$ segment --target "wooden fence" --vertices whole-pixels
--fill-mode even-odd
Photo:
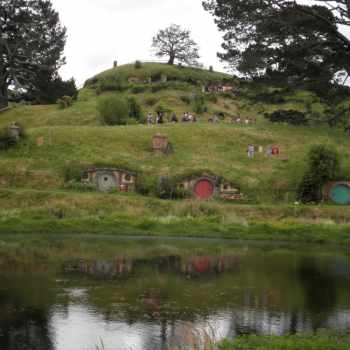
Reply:
[[[17,107],[25,105],[30,105],[31,103],[29,102],[23,101],[17,104],[11,105],[5,108],[1,109],[0,108],[0,113],[10,110]]]

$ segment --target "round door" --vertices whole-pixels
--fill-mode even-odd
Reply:
[[[350,187],[346,185],[342,184],[341,184],[334,187],[331,193],[332,199],[335,203],[341,205],[348,204],[350,201]]]
[[[213,195],[214,187],[212,183],[209,181],[204,179],[197,182],[194,187],[194,192],[196,195],[198,197],[202,199],[207,199],[211,197]]]
[[[105,173],[100,175],[97,180],[99,186],[103,191],[107,191],[109,190],[111,186],[116,186],[116,184],[114,178],[112,174]]]

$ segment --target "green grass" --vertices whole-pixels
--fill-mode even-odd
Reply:
[[[243,96],[236,95],[231,99],[220,97],[217,104],[207,101],[208,112],[198,117],[199,123],[181,123],[166,125],[102,126],[96,108],[97,99],[106,94],[125,96],[131,94],[130,90],[119,92],[106,92],[99,96],[89,87],[80,90],[78,100],[73,106],[62,110],[55,106],[27,106],[14,109],[1,115],[0,128],[8,126],[13,120],[20,119],[25,123],[30,140],[28,157],[23,157],[28,140],[21,140],[14,148],[0,152],[0,187],[12,188],[14,195],[7,198],[20,198],[19,193],[33,203],[33,207],[39,210],[41,206],[37,199],[47,195],[51,202],[69,202],[68,211],[75,213],[70,198],[86,208],[80,212],[87,216],[129,212],[128,206],[111,210],[108,201],[119,202],[111,197],[97,194],[70,194],[60,191],[35,191],[31,193],[24,189],[62,189],[65,168],[72,163],[84,168],[94,166],[112,166],[132,170],[155,185],[160,174],[179,180],[205,171],[237,185],[249,197],[255,197],[258,202],[272,207],[263,211],[280,212],[280,216],[267,214],[266,219],[276,220],[299,216],[293,206],[284,206],[282,211],[277,205],[293,203],[296,198],[296,185],[306,170],[304,160],[305,148],[310,141],[317,140],[328,142],[340,152],[342,168],[337,177],[348,177],[350,173],[350,153],[348,135],[322,126],[298,127],[263,123],[262,112],[271,112],[281,107],[275,104],[252,103]],[[135,75],[141,80],[148,70],[148,75],[164,73],[170,76],[177,75],[183,78],[190,76],[201,79],[222,79],[223,74],[196,69],[148,63],[139,70],[135,70],[132,65],[126,65],[103,72],[96,76],[108,83],[117,75],[126,83],[127,77]],[[132,94],[142,101],[151,96],[159,97],[161,103],[180,117],[184,111],[192,112],[193,102],[188,106],[178,97],[185,94],[197,94],[201,89],[193,86],[187,91],[168,89],[152,93],[149,89],[140,94]],[[124,203],[130,201],[135,209],[150,216],[166,216],[165,207],[174,208],[170,201],[159,201],[155,198],[138,196],[119,200]],[[251,207],[249,216],[244,210],[237,211],[238,205],[222,202],[204,204],[204,216],[210,217],[212,208],[217,205],[220,214],[261,217],[258,207]],[[235,116],[238,111],[242,117],[257,118],[257,124],[244,125],[230,124],[227,119],[219,123],[209,123],[204,120],[222,109],[227,116]],[[337,210],[333,205],[315,207],[313,219],[330,217],[337,222],[347,221],[344,217],[348,216],[348,207]],[[174,144],[175,153],[165,157],[160,151],[151,151],[152,136],[158,132],[167,133],[169,142]],[[282,105],[285,110],[291,108],[305,111],[304,101],[309,94],[303,93]],[[256,152],[253,159],[248,158],[245,150],[248,143],[263,147],[263,153]],[[264,152],[267,145],[280,146],[280,155],[264,158]],[[3,208],[14,209],[9,201],[1,199]],[[36,144],[36,139],[44,136],[44,144],[40,148]],[[314,102],[312,109],[322,111],[323,105]],[[154,111],[156,106],[149,107],[143,104],[143,112]],[[286,144],[288,148],[288,163],[281,162],[286,155]],[[52,146],[49,145],[49,125],[51,129]],[[231,104],[228,110],[222,108],[227,101]],[[88,198],[90,205],[82,204]],[[22,201],[17,199],[17,205],[21,206]],[[334,212],[342,212],[339,218]]]
[[[245,336],[238,336],[234,341],[224,340],[218,348],[220,350],[251,349],[255,349],[266,350],[264,349],[275,350],[279,349],[290,350],[309,349],[322,350],[331,349],[336,350],[350,349],[350,338],[348,332],[344,330],[329,329],[331,330],[320,329],[316,332],[303,333],[302,335],[291,335],[287,334],[281,338],[273,335],[270,339],[263,336],[254,334]]]

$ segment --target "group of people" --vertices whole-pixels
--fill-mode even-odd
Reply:
[[[153,120],[153,118],[151,112],[148,112],[147,123],[148,124],[162,124],[163,122],[163,112],[161,107],[157,112],[157,115],[156,120]]]
[[[211,87],[205,87],[205,91],[208,92],[238,92],[247,91],[247,88],[244,89],[235,87],[227,86],[217,86],[219,87],[213,86],[209,86]],[[204,86],[202,91],[203,93],[204,91]]]
[[[182,118],[182,122],[197,122],[197,120],[194,113],[190,114],[188,112],[184,112]]]
[[[252,123],[256,123],[256,119],[254,117],[253,121],[249,118],[247,116],[245,120],[241,119],[239,116],[236,118],[232,118],[230,119],[230,123],[242,123],[247,124]]]
[[[216,116],[212,116],[208,119],[206,120],[209,122],[220,122],[220,119]]]

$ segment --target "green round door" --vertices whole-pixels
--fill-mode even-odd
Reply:
[[[350,201],[350,187],[346,185],[342,184],[341,184],[334,187],[331,193],[332,199],[336,204],[345,205],[343,204],[348,204]]]

